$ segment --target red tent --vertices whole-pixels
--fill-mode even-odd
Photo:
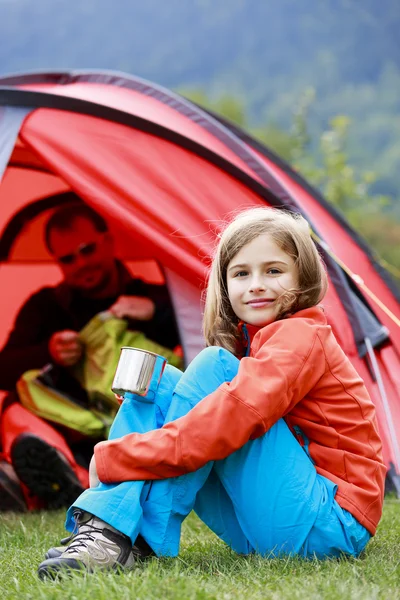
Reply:
[[[175,308],[186,360],[190,360],[201,348],[201,296],[210,248],[223,218],[240,208],[265,204],[292,209],[305,215],[320,240],[320,250],[326,263],[331,284],[324,304],[332,327],[342,347],[364,379],[376,406],[390,480],[400,495],[400,294],[388,275],[376,261],[367,246],[323,197],[276,155],[233,125],[209,113],[174,93],[146,81],[119,73],[77,71],[56,73],[42,72],[0,78],[0,283],[2,291],[2,317],[0,325],[0,345],[4,342],[17,310],[27,296],[42,285],[58,281],[61,275],[45,249],[42,237],[44,220],[55,205],[64,201],[63,192],[72,190],[106,218],[117,239],[119,254],[136,273],[153,281],[167,280]]]

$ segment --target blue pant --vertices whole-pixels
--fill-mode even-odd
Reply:
[[[337,487],[334,483],[319,475],[309,457],[281,418],[263,437],[248,442],[240,449],[223,460],[208,463],[197,471],[179,477],[153,481],[130,481],[117,484],[101,484],[84,492],[73,505],[97,516],[131,538],[133,543],[139,532],[158,555],[174,556],[178,554],[182,521],[193,509],[208,526],[236,552],[245,554],[255,552],[265,556],[294,555],[323,558],[338,556],[342,553],[357,556],[364,548],[370,537],[368,531],[347,511],[341,508],[334,499]],[[110,431],[110,438],[114,439],[135,431],[141,433],[160,427],[165,423],[185,415],[195,405],[225,381],[230,381],[237,373],[239,360],[223,348],[211,347],[201,352],[183,374],[167,364],[154,402],[148,402],[136,396],[123,402]],[[73,530],[72,507],[67,514],[67,529]],[[223,425],[229,430],[229,422]]]

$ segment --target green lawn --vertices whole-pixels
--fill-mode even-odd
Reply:
[[[0,519],[0,600],[17,599],[126,600],[169,599],[218,600],[277,599],[338,599],[367,600],[371,599],[400,600],[400,501],[390,497],[385,503],[384,514],[377,535],[370,543],[364,556],[358,560],[304,561],[298,559],[268,560],[253,556],[244,558],[236,555],[221,542],[192,514],[184,523],[180,556],[176,559],[154,559],[125,574],[103,573],[87,576],[78,574],[55,582],[42,582],[37,579],[36,569],[46,550],[65,535],[63,528],[63,512],[20,515],[2,513]]]

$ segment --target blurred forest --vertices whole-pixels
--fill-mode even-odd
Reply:
[[[107,0],[0,0],[0,73],[43,69],[96,68],[126,71],[175,89],[198,102],[219,112],[248,129],[290,162],[324,192],[395,269],[400,269],[400,6],[399,0],[195,0],[122,0],[112,3]]]

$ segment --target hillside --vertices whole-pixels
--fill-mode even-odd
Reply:
[[[379,173],[378,191],[389,194],[393,198],[392,209],[400,215],[400,12],[399,0],[327,0],[317,2],[313,0],[177,0],[122,0],[112,3],[107,0],[35,0],[0,0],[0,73],[49,68],[97,68],[127,71],[170,87],[179,89],[202,88],[211,98],[226,94],[239,97],[245,104],[249,122],[255,125],[273,123],[282,128],[289,129],[294,111],[305,89],[313,87],[317,93],[310,115],[311,131],[317,134],[335,114],[348,114],[352,120],[349,144],[350,159],[356,164]]]

